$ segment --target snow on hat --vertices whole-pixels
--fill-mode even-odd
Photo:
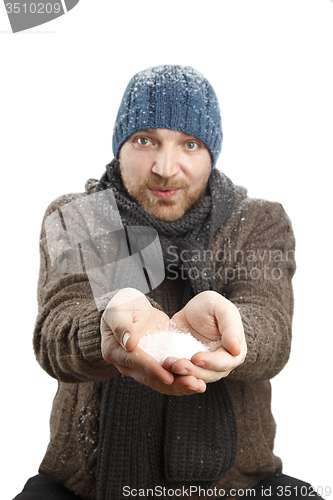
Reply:
[[[209,150],[212,160],[212,165],[214,167],[221,150],[223,134],[218,99],[212,87],[205,77],[192,67],[173,65],[166,65],[146,69],[136,74],[130,81],[125,91],[118,111],[113,134],[113,154],[117,158],[121,147],[128,138],[135,132],[149,128],[164,128],[184,132],[201,140]]]

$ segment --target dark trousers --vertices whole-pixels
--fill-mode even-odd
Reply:
[[[29,479],[25,485],[23,491],[13,499],[16,500],[83,500],[78,496],[72,492],[67,489],[62,485],[56,482],[41,475],[37,475]]]
[[[263,480],[254,488],[250,490],[245,490],[242,498],[245,500],[255,498],[270,500],[280,500],[282,499],[291,500],[296,498],[300,500],[314,498],[317,500],[321,499],[313,490],[310,484],[304,482],[277,472],[268,476]],[[81,498],[68,490],[63,486],[51,480],[40,475],[38,475],[28,480],[22,492],[13,499],[16,500],[82,500]],[[232,492],[230,499],[237,496],[237,492]],[[240,491],[238,494],[242,494]]]
[[[256,494],[252,494],[252,498],[262,498],[268,500],[279,500],[283,499],[288,500],[298,499],[299,500],[312,498],[316,500],[322,499],[315,492],[310,484],[292,477],[276,472],[264,478],[254,489]],[[247,497],[251,498],[250,493],[245,490],[244,496],[242,498],[246,500]]]

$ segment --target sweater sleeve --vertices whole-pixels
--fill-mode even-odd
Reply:
[[[48,374],[57,379],[64,382],[100,381],[119,374],[115,366],[105,361],[101,354],[100,322],[103,310],[96,306],[87,274],[83,272],[72,273],[60,272],[52,265],[48,249],[45,226],[46,217],[65,204],[75,199],[76,195],[68,195],[58,199],[49,206],[45,214],[42,226],[40,242],[40,269],[38,285],[38,314],[34,331],[33,344],[36,357],[40,365]],[[108,302],[116,291],[105,298],[105,307]]]
[[[295,242],[291,222],[280,204],[257,200],[247,199],[235,217],[231,235],[224,247],[225,252],[223,264],[219,270],[219,279],[223,295],[236,305],[242,318],[248,349],[245,361],[228,376],[232,379],[245,380],[265,380],[270,379],[279,373],[288,361],[291,347],[291,336],[293,309],[293,299],[292,280],[295,270]]]

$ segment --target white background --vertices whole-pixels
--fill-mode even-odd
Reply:
[[[36,473],[48,442],[48,419],[57,384],[36,363],[32,349],[32,334],[37,311],[36,292],[39,262],[38,243],[41,220],[47,205],[60,194],[82,191],[88,177],[100,177],[112,156],[111,142],[113,125],[123,91],[133,74],[150,66],[162,64],[193,65],[210,80],[220,99],[224,133],[224,143],[218,166],[237,183],[247,187],[251,196],[281,202],[292,220],[296,236],[298,269],[294,280],[295,300],[294,338],[290,363],[273,382],[273,408],[277,424],[276,451],[284,460],[284,472],[310,482],[316,487],[332,486],[332,264],[331,175],[333,164],[333,69],[333,3],[329,0],[240,0],[96,1],[81,0],[77,7],[65,15],[47,24],[22,33],[12,34],[4,6],[0,4],[0,40],[1,62],[0,96],[1,222],[1,282],[2,288],[1,401],[2,499],[10,500],[21,490],[26,480]]]

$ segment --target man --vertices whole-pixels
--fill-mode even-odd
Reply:
[[[113,141],[114,158],[99,181],[89,180],[85,194],[61,197],[50,205],[46,213],[41,234],[41,266],[38,291],[39,311],[34,334],[34,347],[39,364],[60,383],[51,414],[51,440],[37,476],[31,479],[17,499],[60,498],[103,500],[140,497],[163,498],[216,498],[250,496],[279,498],[311,495],[311,486],[282,474],[282,461],[273,454],[275,424],[270,407],[270,379],[282,370],[289,357],[293,303],[291,280],[295,270],[294,239],[289,219],[280,204],[250,199],[245,189],[236,186],[215,167],[223,139],[218,101],[210,83],[192,67],[161,66],[138,73],[131,79],[122,99],[114,128]],[[47,236],[47,218],[79,199],[74,218],[78,225],[84,225],[80,203],[111,188],[124,227],[149,227],[157,231],[163,254],[165,277],[161,284],[145,295],[136,284],[135,272],[123,287],[123,275],[95,301],[88,268],[75,272],[51,265],[52,246]],[[161,363],[139,347],[139,339],[171,324],[175,329],[188,332],[209,346],[209,352],[198,352],[189,359],[169,356]],[[112,253],[120,242],[99,244],[99,253]],[[48,230],[59,236],[59,226],[65,229],[66,221],[59,219],[59,225]],[[100,213],[111,214],[111,209],[104,203]]]

